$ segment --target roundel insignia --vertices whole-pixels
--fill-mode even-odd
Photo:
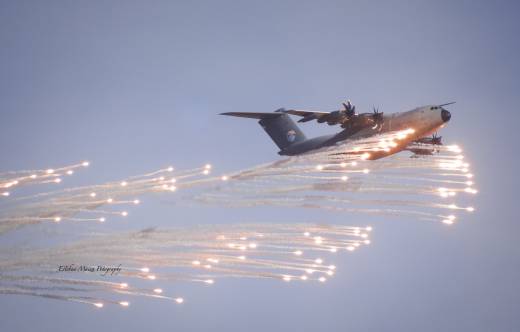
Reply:
[[[293,142],[295,141],[296,137],[296,132],[293,130],[289,130],[287,133],[287,141],[292,143]]]

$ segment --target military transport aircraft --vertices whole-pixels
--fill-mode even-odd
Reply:
[[[375,108],[369,113],[356,113],[355,106],[349,101],[342,104],[344,109],[328,112],[278,109],[274,112],[261,113],[249,112],[234,112],[220,113],[224,115],[257,119],[262,127],[280,149],[278,153],[282,155],[293,156],[313,151],[321,148],[335,145],[347,140],[353,140],[391,132],[409,129],[413,129],[413,133],[400,143],[397,147],[383,153],[372,154],[369,159],[377,159],[404,150],[408,150],[418,155],[427,155],[435,152],[434,145],[441,145],[441,137],[437,136],[427,137],[443,127],[451,118],[451,113],[443,107],[454,103],[454,102],[438,105],[431,105],[419,107],[409,111],[386,115]],[[330,125],[340,125],[343,130],[338,133],[308,139],[288,114],[301,117],[297,122],[301,123],[315,120],[319,123],[326,123]]]

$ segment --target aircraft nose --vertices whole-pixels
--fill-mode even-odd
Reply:
[[[448,122],[451,118],[451,113],[448,111],[444,109],[442,109],[441,113],[441,117],[444,122]]]

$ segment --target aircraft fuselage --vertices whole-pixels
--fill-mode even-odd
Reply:
[[[450,112],[439,106],[433,105],[420,107],[409,111],[395,113],[383,116],[384,120],[379,128],[366,127],[356,131],[352,130],[348,128],[336,134],[316,137],[299,142],[289,146],[278,153],[284,155],[292,156],[301,154],[325,147],[348,141],[396,131],[405,130],[410,128],[414,129],[414,133],[407,136],[406,140],[403,140],[400,145],[390,153],[374,155],[374,159],[400,151],[406,147],[410,142],[429,135],[435,132],[446,124],[450,120],[451,116]]]

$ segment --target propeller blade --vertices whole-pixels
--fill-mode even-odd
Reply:
[[[437,132],[436,131],[433,135],[432,133],[432,137],[431,141],[433,145],[442,145],[442,136],[438,136]]]

